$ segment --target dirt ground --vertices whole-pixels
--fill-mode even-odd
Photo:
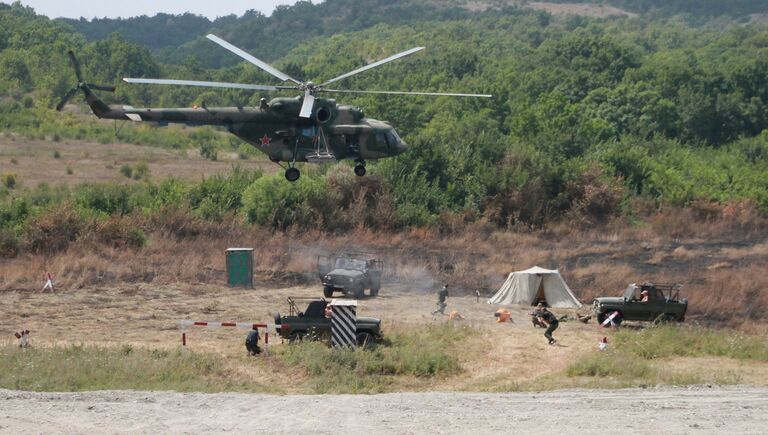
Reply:
[[[196,180],[216,174],[228,173],[235,164],[247,169],[261,169],[268,173],[273,173],[278,169],[277,165],[265,160],[238,160],[236,153],[219,152],[219,160],[213,161],[200,157],[195,150],[168,150],[162,148],[130,144],[104,144],[88,142],[62,140],[61,142],[40,141],[14,136],[0,136],[0,174],[15,173],[21,186],[34,187],[44,182],[53,185],[66,185],[71,186],[83,183],[105,182],[128,183],[136,182],[120,173],[121,165],[134,165],[139,162],[146,162],[150,171],[149,178],[156,180],[173,177]],[[59,151],[59,158],[54,157],[55,151]],[[68,174],[68,167],[72,173]]]
[[[295,297],[300,308],[308,302],[301,299],[322,297],[320,286],[278,287],[261,283],[253,289],[233,289],[223,286],[201,285],[179,285],[159,286],[143,284],[119,287],[63,289],[54,294],[31,291],[5,291],[0,299],[0,334],[11,339],[14,331],[30,329],[32,344],[92,343],[102,345],[126,345],[169,348],[178,348],[181,344],[180,321],[185,319],[199,321],[222,321],[272,323],[275,313],[288,311],[287,296]],[[612,332],[598,327],[594,322],[583,324],[577,321],[564,321],[555,333],[558,343],[549,347],[541,329],[533,328],[526,308],[511,309],[513,323],[497,323],[493,315],[496,307],[486,304],[484,295],[479,300],[474,296],[449,297],[446,313],[457,309],[465,318],[462,323],[472,325],[475,334],[459,355],[464,372],[455,376],[418,383],[404,380],[403,391],[445,390],[484,391],[514,391],[535,381],[542,389],[583,387],[578,380],[564,377],[562,371],[582,354],[596,351],[598,340]],[[406,326],[445,322],[446,316],[429,314],[435,307],[436,296],[433,290],[415,290],[402,284],[388,284],[383,287],[379,297],[361,299],[357,314],[382,318],[383,333]],[[765,386],[768,379],[768,367],[761,363],[708,358],[690,358],[677,360],[667,369],[682,372],[695,368],[706,379],[711,369],[713,379],[722,378],[717,369],[728,375],[732,382]],[[187,349],[216,353],[224,357],[242,355],[245,330],[230,328],[213,329],[197,327],[187,331]],[[274,378],[276,391],[287,393],[305,392],[276,368],[266,365],[261,368]],[[552,310],[559,315],[575,315],[577,310]],[[271,346],[282,346],[281,341],[272,335]],[[586,313],[589,307],[579,310]]]
[[[280,396],[253,394],[218,394],[106,391],[79,393],[37,393],[0,390],[0,433],[90,434],[95,433],[230,433],[406,434],[423,433],[455,434],[476,433],[538,433],[585,434],[620,433],[624,434],[763,433],[768,422],[768,389],[749,387],[705,387],[677,388],[602,390],[574,390],[534,393],[456,393],[440,392],[369,395],[332,395]]]

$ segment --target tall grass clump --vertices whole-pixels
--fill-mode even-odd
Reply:
[[[764,337],[747,335],[733,331],[721,331],[698,328],[685,328],[670,326],[663,326],[640,331],[622,330],[617,332],[608,351],[588,354],[571,364],[566,370],[567,376],[610,377],[622,380],[638,380],[672,384],[699,383],[702,379],[694,373],[683,375],[672,372],[662,372],[651,363],[655,360],[674,357],[723,357],[743,360],[768,361],[768,341]]]
[[[768,341],[764,337],[748,335],[740,332],[698,328],[683,328],[671,326],[651,328],[637,332],[625,330],[618,333],[614,339],[616,347],[637,357],[649,360],[679,356],[686,357],[717,356],[743,360],[768,361]]]
[[[220,358],[213,355],[157,349],[137,348],[127,345],[117,348],[88,345],[38,346],[26,350],[7,344],[0,346],[0,388],[39,391],[80,391],[110,389],[201,391],[213,392],[218,391],[245,390],[248,386],[232,376],[231,371]]]
[[[424,380],[436,377],[447,377],[461,372],[461,366],[455,352],[471,334],[471,328],[449,324],[444,324],[392,332],[388,337],[389,345],[380,345],[370,350],[356,349],[335,349],[319,342],[302,343],[285,347],[277,356],[287,364],[303,367],[308,377],[308,384],[315,393],[374,393],[391,390],[392,376],[406,376]]]
[[[566,373],[569,376],[606,377],[614,377],[626,380],[645,378],[655,374],[655,371],[647,361],[641,359],[630,357],[618,350],[614,349],[606,352],[597,353],[593,353],[581,358],[567,368]]]

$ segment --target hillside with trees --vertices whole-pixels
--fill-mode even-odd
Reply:
[[[239,173],[194,184],[175,180],[66,188],[0,186],[0,228],[5,256],[33,250],[43,222],[79,229],[63,246],[86,234],[89,222],[139,214],[149,221],[171,208],[184,215],[213,222],[233,216],[275,230],[310,227],[341,233],[364,227],[395,231],[405,228],[436,228],[448,232],[479,223],[501,230],[532,231],[560,225],[583,229],[636,224],[669,207],[687,210],[702,220],[733,218],[736,226],[761,227],[768,209],[768,27],[731,18],[764,11],[764,1],[741,1],[725,11],[712,2],[611,1],[607,3],[649,14],[615,18],[561,17],[513,5],[473,11],[456,2],[433,2],[426,12],[413,1],[336,0],[278,8],[270,18],[254,12],[210,22],[210,30],[303,80],[323,80],[414,46],[427,45],[425,52],[342,82],[348,89],[479,92],[495,95],[489,100],[417,97],[339,96],[338,100],[363,107],[369,117],[391,121],[411,147],[408,154],[373,165],[370,176],[359,180],[339,175],[351,171],[343,165],[319,167],[294,185],[277,176]],[[274,84],[276,80],[207,41],[205,49],[192,39],[185,43],[196,54],[177,64],[154,52],[183,42],[180,33],[170,32],[166,41],[140,44],[158,17],[84,23],[48,19],[18,4],[0,6],[0,128],[7,134],[117,141],[88,117],[52,112],[51,108],[76,81],[65,52],[72,48],[82,60],[87,81],[115,85],[125,76]],[[141,106],[256,105],[264,93],[120,84],[117,94],[103,94],[104,100]],[[168,140],[161,131],[128,126],[122,136],[158,146],[188,147],[211,146],[237,150],[245,144],[206,128]],[[207,24],[190,14],[172,19],[187,23]],[[4,176],[12,175],[12,168],[2,161]],[[677,13],[699,14],[691,21]],[[209,63],[230,65],[207,69]]]

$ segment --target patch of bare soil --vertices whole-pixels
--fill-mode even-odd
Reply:
[[[236,153],[219,153],[220,160],[213,161],[202,158],[195,150],[169,150],[156,147],[120,143],[106,144],[68,140],[58,142],[33,140],[15,136],[1,136],[0,141],[0,173],[16,173],[18,182],[23,186],[32,187],[44,183],[51,185],[66,185],[71,186],[83,183],[108,182],[125,183],[137,182],[120,173],[121,166],[126,165],[132,166],[140,162],[145,162],[149,167],[151,179],[179,178],[196,180],[216,174],[224,174],[230,171],[234,164],[246,169],[260,169],[272,174],[278,169],[277,165],[264,160],[238,160]],[[58,151],[58,157],[53,156]]]
[[[286,433],[353,434],[430,433],[453,434],[478,433],[546,433],[573,434],[619,432],[623,434],[646,433],[684,434],[697,433],[762,433],[768,422],[768,388],[739,387],[632,389],[606,391],[600,390],[573,390],[537,393],[457,393],[439,392],[368,395],[275,396],[256,394],[213,394],[122,391],[105,391],[81,393],[37,393],[0,390],[0,432],[15,433],[83,434],[98,433]]]
[[[556,3],[542,2],[531,2],[526,5],[534,9],[543,10],[555,15],[576,15],[599,18],[603,18],[613,16],[619,16],[634,17],[638,15],[609,5],[599,4]]]

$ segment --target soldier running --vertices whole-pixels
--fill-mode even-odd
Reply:
[[[544,307],[543,303],[538,303],[537,308],[535,314],[537,318],[542,324],[547,325],[547,328],[544,335],[547,338],[550,345],[553,345],[557,341],[552,337],[552,333],[559,327],[559,322],[554,314],[553,314]]]
[[[446,283],[438,293],[438,299],[437,303],[438,309],[432,312],[431,314],[434,315],[438,313],[445,314],[444,311],[447,306],[446,301],[448,294],[448,286]]]

